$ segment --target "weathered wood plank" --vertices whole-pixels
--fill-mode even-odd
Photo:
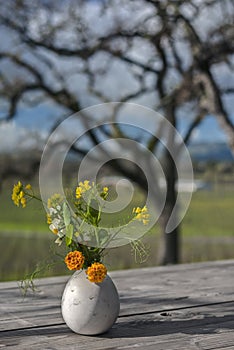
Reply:
[[[196,350],[200,349],[207,350],[219,350],[224,349],[229,350],[234,349],[234,302],[221,305],[212,305],[212,306],[189,308],[182,311],[172,311],[166,314],[158,313],[141,316],[137,315],[128,317],[120,317],[117,322],[109,332],[100,336],[93,337],[77,335],[72,332],[64,325],[12,331],[1,332],[0,344],[0,348],[9,347],[13,350],[16,349],[27,349],[34,350],[41,349],[45,350],[52,349],[91,349],[96,350],[107,349],[117,350],[134,348],[152,350],[162,349],[177,350]]]
[[[151,312],[156,311],[160,312],[164,310],[182,308],[210,303],[224,302],[234,300],[234,260],[228,261],[206,263],[192,264],[131,270],[119,271],[112,272],[111,275],[119,291],[121,302],[121,316],[127,315]],[[49,325],[63,323],[60,311],[60,301],[62,292],[68,277],[54,277],[40,280],[39,285],[40,292],[33,296],[31,295],[23,299],[16,282],[8,282],[0,284],[0,293],[1,297],[0,312],[0,331],[9,328],[14,329],[44,325]]]

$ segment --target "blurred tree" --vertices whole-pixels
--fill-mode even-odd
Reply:
[[[194,130],[207,115],[212,115],[217,118],[227,136],[229,144],[234,154],[234,125],[230,118],[230,97],[234,93],[233,72],[233,60],[234,38],[233,24],[234,4],[232,0],[195,0],[159,1],[155,0],[84,1],[70,0],[66,1],[40,0],[32,2],[28,0],[1,0],[0,26],[2,41],[0,55],[0,97],[6,112],[1,120],[9,121],[15,117],[19,106],[36,105],[46,100],[51,101],[62,109],[62,115],[67,115],[92,104],[105,101],[136,102],[153,107],[164,115],[177,130],[181,119],[185,117],[187,126],[183,142],[188,143]],[[161,263],[177,263],[179,258],[179,226],[170,235],[164,234],[166,227],[177,197],[176,185],[177,177],[176,165],[169,152],[165,149],[162,163],[164,168],[167,186],[167,194],[165,207],[159,221],[162,229],[164,246],[161,250]],[[126,168],[119,161],[109,163],[127,177],[135,181],[142,189],[147,190],[147,185],[136,167]],[[147,146],[150,151],[156,153],[159,148],[159,137],[156,135],[147,140]],[[100,140],[98,131],[94,130],[89,132],[90,141],[94,144],[98,144]],[[110,138],[121,132],[121,137],[130,137],[117,127],[108,130]],[[85,154],[88,150],[74,147],[75,151]]]

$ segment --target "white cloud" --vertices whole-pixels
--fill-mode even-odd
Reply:
[[[202,138],[201,130],[200,130],[197,128],[196,128],[192,131],[191,140],[192,141],[199,142]]]
[[[27,150],[37,149],[42,140],[40,135],[32,132],[25,128],[20,127],[13,122],[4,122],[0,124],[0,147],[1,153],[13,153],[11,152],[18,153]]]

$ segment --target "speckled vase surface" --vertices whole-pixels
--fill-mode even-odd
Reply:
[[[119,314],[120,304],[117,290],[111,278],[107,275],[105,279],[102,283],[93,283],[88,280],[85,271],[81,270],[75,272],[68,281],[63,292],[61,308],[64,321],[70,329],[76,333],[86,335],[93,335],[102,334],[112,327]]]

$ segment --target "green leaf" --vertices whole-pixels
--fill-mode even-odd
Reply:
[[[108,241],[110,237],[107,230],[103,229],[102,229],[98,231],[98,234],[101,246],[103,247]]]
[[[98,208],[98,202],[95,200],[93,198],[90,204],[89,210],[89,214],[88,218],[92,223],[97,224],[97,218],[98,220],[99,211],[95,208]]]
[[[66,245],[69,246],[70,246],[71,242],[72,244],[73,232],[73,226],[74,225],[70,224],[66,227]]]
[[[63,205],[63,212],[64,222],[66,227],[70,224],[71,218],[70,211],[67,204],[65,202]]]

